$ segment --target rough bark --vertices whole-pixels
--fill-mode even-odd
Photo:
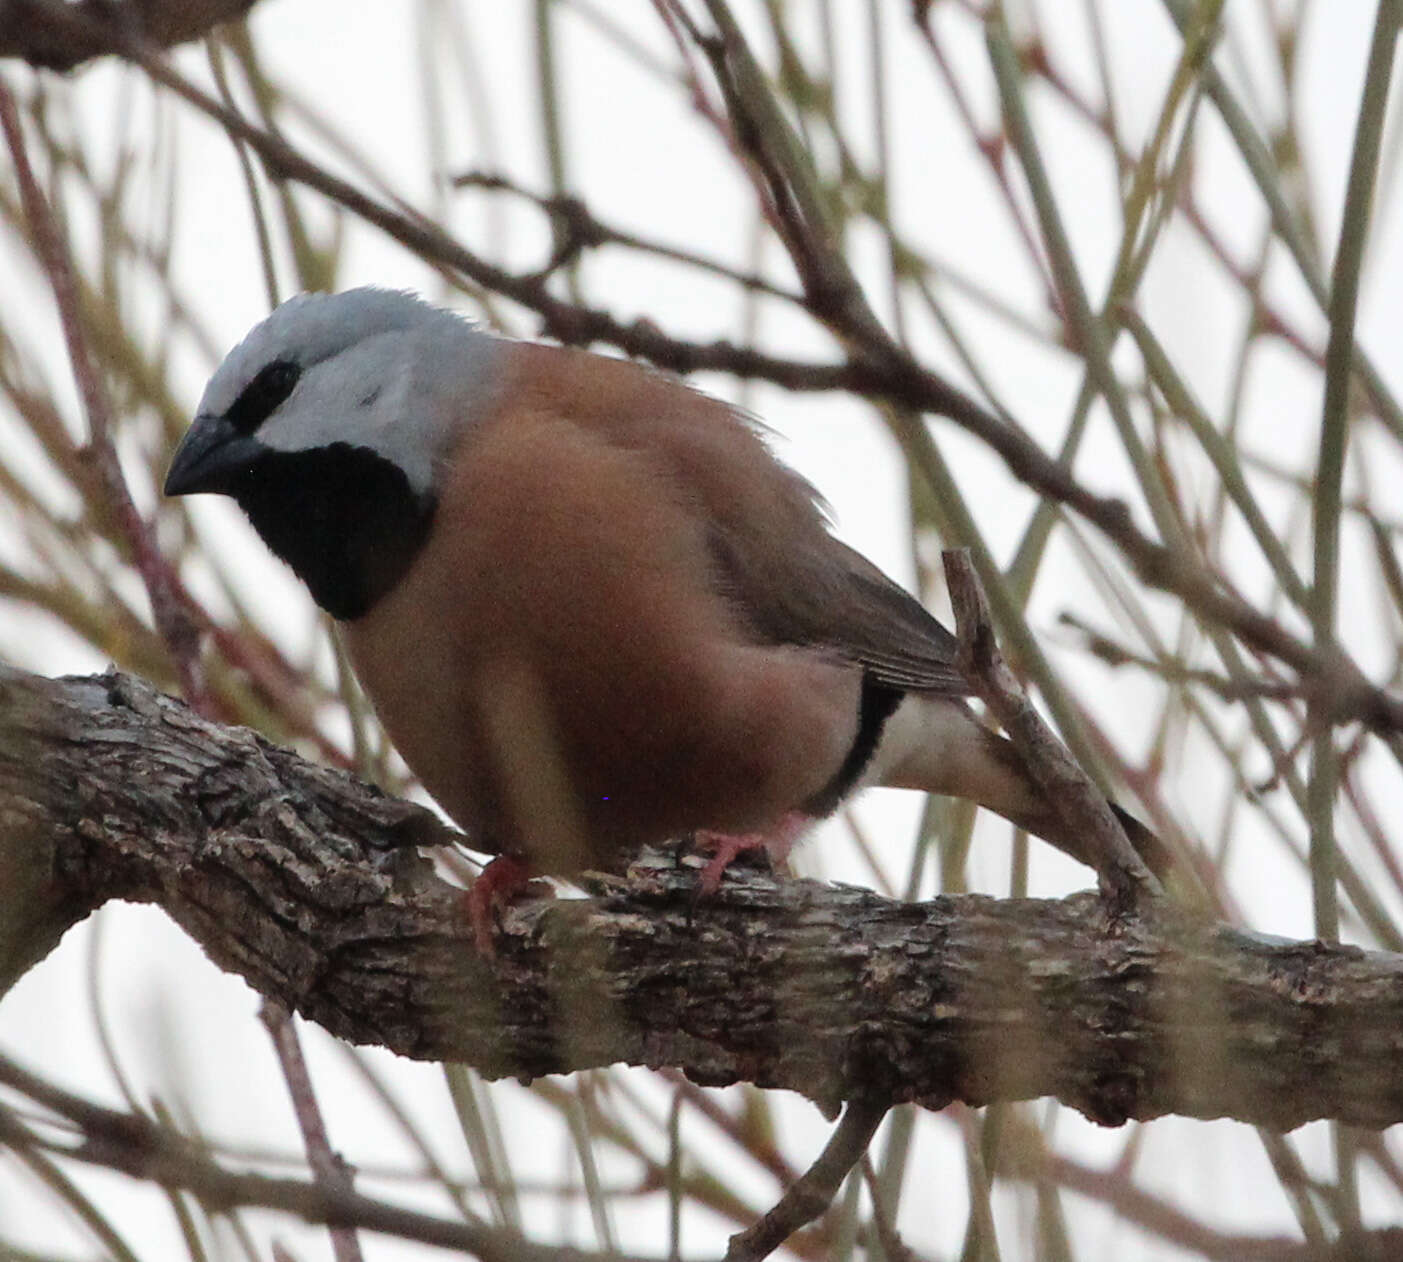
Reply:
[[[1105,1123],[1170,1113],[1239,1119],[1284,1130],[1320,1116],[1373,1127],[1403,1120],[1403,957],[1251,936],[1153,903],[1144,916],[1108,922],[1093,894],[1056,902],[963,896],[905,905],[856,889],[741,872],[694,910],[695,870],[664,855],[645,857],[628,876],[591,879],[592,898],[531,901],[507,913],[495,961],[475,954],[456,888],[438,878],[416,848],[445,838],[430,814],[275,747],[248,730],[216,726],[129,676],[51,680],[3,669],[0,683],[0,990],[43,955],[67,928],[110,897],[159,903],[219,965],[342,1037],[419,1058],[466,1061],[493,1075],[538,1075],[622,1062],[681,1068],[699,1082],[793,1088],[830,1109],[843,1099],[989,1102],[1052,1095]]]

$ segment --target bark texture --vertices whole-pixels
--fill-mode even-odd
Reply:
[[[110,897],[159,903],[219,965],[344,1038],[420,1058],[469,1062],[491,1075],[531,1076],[619,1063],[677,1067],[707,1085],[742,1081],[800,1091],[831,1111],[843,1100],[985,1103],[1052,1095],[1106,1124],[1167,1114],[1226,1116],[1283,1130],[1322,1116],[1377,1128],[1403,1119],[1403,957],[1252,936],[1152,903],[1143,916],[1108,920],[1093,894],[1053,901],[952,897],[904,905],[862,890],[741,872],[695,909],[696,870],[665,855],[644,855],[628,875],[591,879],[589,899],[536,900],[508,911],[494,961],[476,955],[457,889],[437,877],[418,849],[447,839],[433,815],[276,747],[249,731],[210,723],[128,676],[52,680],[0,669],[0,992],[55,944],[63,931]]]

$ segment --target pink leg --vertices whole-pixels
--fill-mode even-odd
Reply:
[[[719,888],[723,874],[732,861],[742,852],[762,848],[768,851],[772,863],[781,864],[813,821],[811,817],[797,811],[786,812],[771,831],[736,834],[723,833],[710,830],[699,830],[694,838],[698,846],[713,851],[713,856],[701,873],[699,894],[709,896]]]
[[[494,928],[494,910],[534,884],[543,889],[543,883],[533,882],[533,871],[525,859],[504,852],[490,861],[462,897],[477,949],[486,958],[494,958],[496,954],[493,938]]]

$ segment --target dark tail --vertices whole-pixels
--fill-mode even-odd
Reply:
[[[1158,836],[1136,818],[1114,803],[1110,803],[1111,810],[1121,825],[1135,851],[1161,882],[1167,882],[1177,866],[1173,852]]]
[[[1021,755],[1006,737],[988,731],[987,747],[1003,765],[1016,772],[1021,783],[1020,792],[1012,796],[1020,801],[1020,809],[1007,810],[1008,802],[986,801],[982,803],[1016,824],[1090,866],[1097,866],[1085,849],[1083,837],[1069,835],[1058,813],[1045,798],[1028,771]],[[1121,825],[1132,847],[1147,866],[1163,883],[1180,867],[1171,849],[1152,831],[1131,814],[1111,801],[1107,803]]]

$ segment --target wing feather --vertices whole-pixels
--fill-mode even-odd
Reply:
[[[517,344],[514,351],[523,372],[514,387],[521,402],[562,416],[646,457],[695,515],[706,535],[717,585],[755,636],[773,643],[813,646],[861,666],[877,680],[895,687],[952,696],[967,696],[970,690],[955,667],[956,639],[923,606],[877,567],[831,534],[822,498],[805,478],[776,459],[762,437],[763,425],[735,408],[637,364],[532,344]]]

